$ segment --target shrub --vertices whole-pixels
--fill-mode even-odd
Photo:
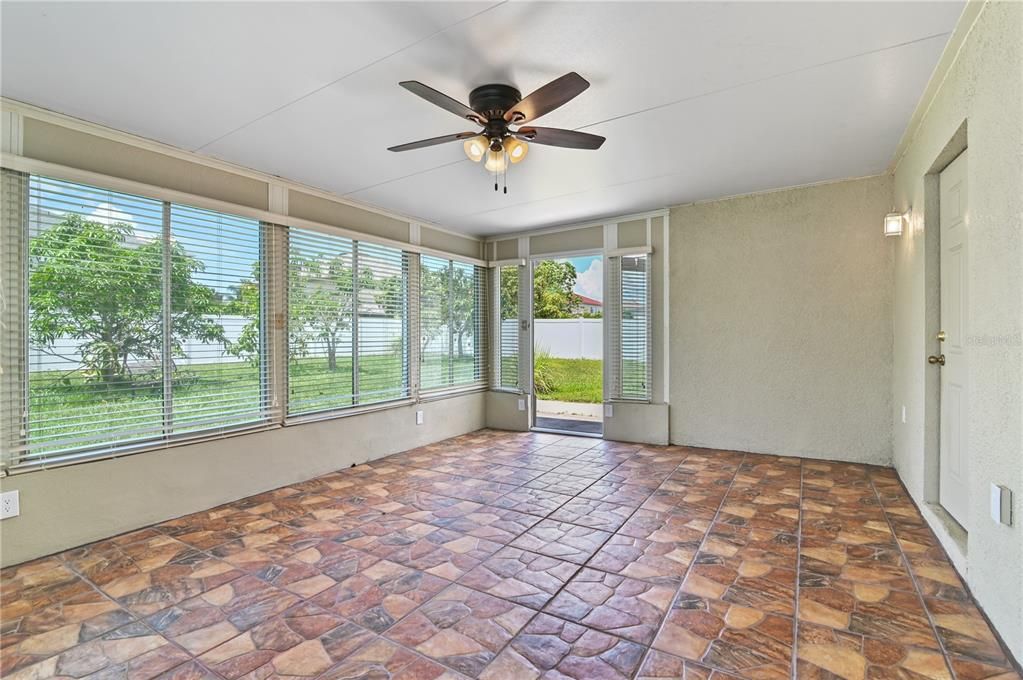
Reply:
[[[555,359],[546,348],[537,348],[534,354],[534,388],[537,394],[548,394],[556,390],[557,386],[557,373],[555,365]]]

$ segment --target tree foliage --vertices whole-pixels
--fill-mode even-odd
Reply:
[[[475,317],[475,270],[471,267],[464,267],[457,264],[439,269],[423,266],[421,287],[424,298],[438,301],[438,315],[425,314],[421,315],[425,349],[443,326],[448,322],[448,330],[456,341],[457,357],[465,357],[465,336],[474,331]]]
[[[574,266],[566,261],[543,260],[537,264],[534,270],[534,319],[563,319],[578,317],[579,296],[573,292],[577,274]]]
[[[89,379],[109,387],[132,380],[133,364],[142,361],[159,366],[163,355],[162,292],[163,241],[136,237],[130,223],[103,224],[73,213],[30,240],[29,255],[32,263],[29,281],[31,341],[38,346],[51,348],[58,338],[69,337],[82,341],[77,348]],[[204,269],[202,262],[188,255],[180,244],[171,244],[171,356],[183,356],[181,343],[186,337],[204,342],[225,342],[223,326],[206,317],[215,313],[217,305],[214,290],[193,281],[193,276]]]

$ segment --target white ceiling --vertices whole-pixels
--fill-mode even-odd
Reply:
[[[366,203],[478,235],[490,235],[780,187],[883,172],[962,9],[962,2],[530,3],[64,3],[2,2],[2,95],[321,188]],[[536,124],[586,130],[609,138],[598,152],[533,146],[528,159],[508,172],[509,194],[496,194],[483,168],[467,161],[457,143],[394,155],[386,146],[473,128],[396,86],[399,80],[419,80],[465,102],[472,87],[493,81],[514,84],[525,94],[572,69],[591,81],[591,89]]]

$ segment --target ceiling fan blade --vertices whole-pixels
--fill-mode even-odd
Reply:
[[[531,143],[568,148],[594,150],[599,149],[605,141],[604,137],[587,133],[564,129],[537,127],[524,127],[513,133],[515,137]]]
[[[456,134],[448,135],[425,139],[387,148],[389,151],[398,152],[418,149],[441,144],[463,140],[478,136],[481,133],[475,132],[464,132]]]
[[[589,87],[589,82],[573,71],[545,85],[521,100],[503,115],[506,121],[520,124],[533,120],[550,112],[566,103],[584,91]]]
[[[433,104],[450,112],[462,118],[468,119],[481,125],[487,124],[476,112],[460,102],[418,81],[401,81],[399,85]]]

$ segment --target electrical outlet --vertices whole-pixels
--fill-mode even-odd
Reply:
[[[524,411],[526,410],[525,399],[519,399],[518,402],[518,410],[520,411]]]
[[[1,493],[0,496],[0,519],[4,519],[20,515],[20,501],[18,489]]]
[[[416,425],[424,425],[424,412],[421,410],[416,410]]]
[[[604,416],[608,418],[613,417],[613,404],[604,404]]]

